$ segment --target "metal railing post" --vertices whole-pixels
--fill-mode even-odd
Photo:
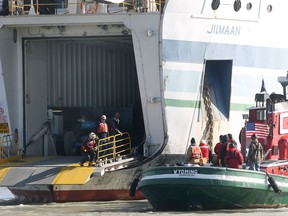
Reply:
[[[113,139],[113,158],[115,161],[116,157],[116,137],[114,134]]]

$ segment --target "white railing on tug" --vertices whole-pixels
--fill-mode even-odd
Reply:
[[[17,15],[32,15],[51,14],[86,14],[109,13],[113,14],[117,13],[138,12],[161,12],[165,4],[165,0],[106,0],[44,0],[10,0],[9,3],[9,11],[12,16]]]

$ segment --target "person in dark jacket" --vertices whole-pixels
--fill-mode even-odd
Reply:
[[[225,156],[224,161],[228,168],[235,168],[240,169],[242,164],[243,164],[244,158],[243,160],[243,155],[238,151],[236,146],[235,143],[230,143],[229,146],[228,151]]]
[[[228,134],[228,140],[229,138],[228,142],[230,143],[234,143],[237,149],[239,149],[237,147],[237,143],[233,137],[231,133]]]
[[[2,10],[0,10],[0,16],[5,16],[9,15],[9,1],[7,0],[3,0],[2,3]]]
[[[228,135],[223,135],[222,138],[220,153],[220,162],[222,167],[226,167],[226,164],[224,160],[225,157],[227,152],[228,140],[229,140]]]
[[[116,112],[113,117],[113,118],[110,119],[109,122],[106,123],[108,123],[109,133],[110,136],[117,135],[115,134],[120,134],[122,137],[122,132],[120,130],[120,113],[118,112]]]
[[[84,163],[87,161],[89,161],[88,166],[92,166],[93,165],[93,161],[95,158],[97,150],[97,143],[99,139],[97,135],[95,133],[91,132],[89,135],[89,137],[83,141],[81,148],[81,153],[83,157],[82,158],[79,164],[80,166],[84,166]]]
[[[260,164],[263,159],[263,148],[261,144],[258,140],[256,135],[254,133],[251,137],[252,140],[250,146],[249,145],[249,150],[247,158],[247,162],[249,163],[249,170],[254,170],[259,171],[260,169]]]

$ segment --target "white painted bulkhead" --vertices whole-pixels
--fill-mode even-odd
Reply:
[[[167,147],[163,153],[170,154],[184,154],[190,143],[190,139],[194,136],[198,144],[201,138],[207,138],[203,132],[206,126],[207,115],[203,106],[203,80],[205,76],[206,61],[232,61],[231,82],[228,86],[231,90],[229,101],[229,115],[225,118],[214,118],[213,135],[213,145],[217,143],[221,134],[232,133],[237,142],[240,130],[244,125],[242,114],[246,112],[246,108],[255,105],[254,95],[260,91],[262,79],[264,79],[268,93],[275,92],[282,93],[282,87],[277,81],[277,76],[286,76],[288,65],[284,57],[287,56],[287,32],[282,26],[276,24],[286,16],[287,1],[273,1],[259,0],[255,1],[241,0],[241,7],[239,11],[234,10],[235,1],[221,0],[217,10],[212,10],[212,4],[218,1],[206,0],[170,0],[166,7],[163,22],[163,71],[164,93],[168,134],[169,138]],[[214,116],[218,111],[213,103]],[[220,73],[215,70],[215,74]]]
[[[25,93],[24,98],[25,122],[26,142],[24,143],[30,142],[31,138],[40,130],[41,130],[47,121],[47,68],[47,56],[45,51],[46,49],[45,44],[39,42],[34,43],[24,42],[24,51],[26,59],[24,65],[24,78],[25,76],[24,85],[24,91]],[[32,155],[45,154],[49,154],[49,152],[44,152],[44,140],[48,138],[46,136],[42,136],[37,139],[28,147],[29,149],[28,153]],[[50,150],[50,154],[54,154],[57,152],[52,152],[53,148]],[[50,143],[51,147],[54,143]],[[49,145],[46,142],[45,145]]]
[[[149,118],[149,121],[145,121],[146,136],[146,141],[144,145],[144,155],[149,156],[157,152],[166,141],[166,126],[163,102],[163,98],[162,77],[160,67],[160,60],[159,56],[161,56],[160,50],[161,44],[161,36],[160,19],[156,21],[152,16],[148,16],[144,22],[142,16],[135,16],[132,22],[126,22],[125,25],[132,29],[133,29],[132,34],[138,74],[139,84],[140,91],[142,95],[141,100],[143,111],[143,115],[144,119]],[[153,26],[149,23],[154,22]]]
[[[11,129],[10,128],[10,122],[9,111],[7,103],[6,90],[5,91],[4,80],[2,71],[2,67],[1,58],[0,61],[0,99],[0,134],[4,136],[5,135],[10,134]]]
[[[18,108],[22,106],[22,96],[18,93],[22,91],[22,73],[18,74],[17,72],[19,68],[22,69],[21,62],[19,65],[19,59],[21,59],[21,52],[17,52],[18,49],[21,50],[21,44],[12,42],[14,37],[17,41],[17,36],[13,30],[9,28],[5,28],[4,29],[2,25],[0,36],[0,54],[2,70],[1,69],[1,74],[3,81],[4,86],[0,86],[5,90],[0,94],[1,98],[1,102],[3,99],[3,104],[7,104],[10,123],[10,133],[13,133],[16,128],[21,131],[22,127],[23,119],[22,109]],[[6,92],[6,95],[2,93]]]

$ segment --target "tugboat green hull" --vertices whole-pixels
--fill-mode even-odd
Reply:
[[[288,206],[288,177],[283,176],[269,175],[263,172],[214,167],[201,167],[173,166],[171,167],[163,167],[151,168],[144,172],[141,180],[138,185],[138,189],[142,192],[156,211],[185,211],[201,209],[224,209],[247,208],[271,208]]]

